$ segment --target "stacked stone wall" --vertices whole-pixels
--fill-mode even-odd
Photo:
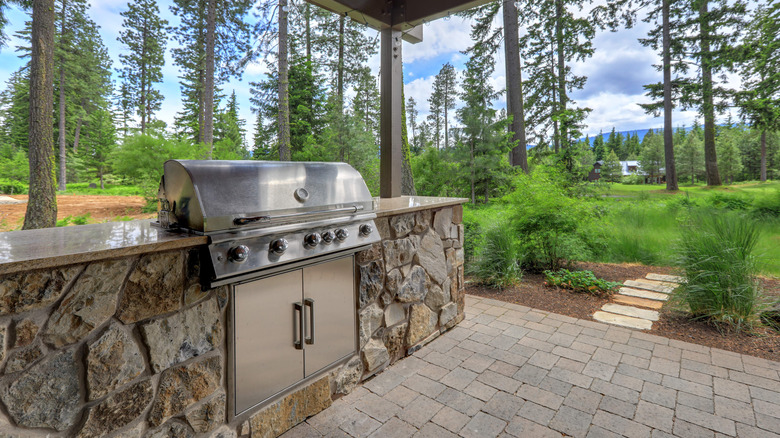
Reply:
[[[372,376],[394,362],[421,347],[461,321],[464,317],[463,242],[462,206],[433,209],[379,218],[375,221],[382,240],[370,249],[358,253],[356,259],[359,272],[358,309],[360,353],[333,374],[332,389],[335,394],[347,394],[360,382]]]
[[[203,292],[197,280],[198,250],[190,249],[163,252],[0,276],[0,436],[137,437],[190,437],[198,433],[214,436],[236,436],[236,432],[225,426],[225,340],[227,287]]]
[[[229,286],[203,291],[200,285],[199,249],[192,248],[84,263],[4,275],[0,275],[0,436],[95,437],[149,438],[154,437],[275,437],[330,405],[333,394],[348,394],[355,386],[431,340],[463,319],[463,231],[461,206],[456,206],[378,218],[376,224],[383,241],[355,255],[359,279],[356,314],[359,334],[359,352],[343,366],[252,414],[233,419],[227,414],[227,354]]]

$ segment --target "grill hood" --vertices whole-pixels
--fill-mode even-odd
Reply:
[[[161,181],[159,196],[161,205],[160,220],[162,226],[168,228],[178,227],[205,234],[234,230],[245,230],[361,213],[373,212],[373,199],[360,174],[348,164],[341,163],[252,161],[175,160],[169,160],[164,165],[164,175]]]

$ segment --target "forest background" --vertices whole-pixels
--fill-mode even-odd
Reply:
[[[121,20],[99,16],[119,36],[107,44],[93,16],[94,9],[82,0],[55,1],[54,141],[59,157],[56,171],[58,188],[63,192],[69,183],[93,182],[137,185],[144,194],[154,193],[165,158],[347,160],[360,171],[375,194],[378,186],[378,96],[376,62],[377,34],[356,22],[325,12],[304,2],[269,1],[260,3],[184,0],[158,5],[154,0],[137,0],[119,8]],[[532,165],[562,166],[572,181],[582,181],[595,160],[639,159],[648,173],[661,171],[664,143],[658,134],[601,137],[581,139],[597,112],[595,125],[605,126],[609,111],[632,115],[641,120],[656,120],[659,74],[654,71],[659,47],[658,5],[652,2],[592,4],[579,0],[505,3],[518,7],[524,75],[525,123]],[[427,68],[407,68],[407,94],[406,123],[410,162],[419,195],[465,196],[485,203],[510,191],[515,173],[507,158],[512,146],[503,96],[501,2],[492,2],[467,14],[430,23],[429,46],[407,46],[407,66],[426,59]],[[727,59],[714,59],[717,124],[703,125],[714,130],[724,182],[763,179],[762,166],[771,180],[780,170],[777,134],[777,80],[767,99],[775,117],[757,118],[755,109],[738,103],[738,96],[765,78],[777,74],[777,3],[679,1],[674,3],[676,105],[675,159],[680,177],[695,181],[711,174],[705,163],[707,132],[696,119],[707,112],[697,91],[701,61],[701,5],[712,4],[707,16],[708,41],[717,49],[734,49]],[[20,67],[11,74],[0,97],[0,192],[26,192],[29,118],[29,22],[19,27],[20,9],[6,9],[7,32],[16,27],[11,40],[21,58]],[[289,55],[289,134],[280,142],[278,76],[280,47]],[[234,80],[253,70],[265,75],[240,87],[244,98],[248,88],[253,116],[244,118]],[[177,73],[181,103],[176,110],[169,106],[171,92],[162,88],[173,67]],[[764,42],[768,37],[771,64],[760,66],[746,52]],[[283,14],[289,27],[287,44],[279,45],[279,19]],[[596,46],[599,37],[613,47],[599,51]],[[215,7],[215,21],[206,18],[207,6]],[[209,55],[206,40],[212,31],[213,55]],[[648,24],[625,30],[643,17]],[[462,48],[454,53],[450,41],[458,41]],[[635,49],[636,36],[647,49]],[[213,108],[208,108],[206,96],[214,96]],[[209,65],[215,80],[209,85]],[[690,120],[694,129],[682,128]],[[420,95],[419,84],[429,93]]]

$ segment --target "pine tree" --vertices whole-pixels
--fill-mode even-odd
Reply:
[[[454,68],[450,63],[445,63],[435,77],[432,88],[432,93],[429,100],[431,116],[436,125],[437,133],[437,147],[439,147],[439,130],[443,128],[444,134],[444,147],[449,147],[449,129],[448,125],[449,117],[449,110],[453,109],[457,92],[456,88],[457,78]]]
[[[55,17],[54,0],[32,0],[32,13],[30,79],[30,95],[29,156],[30,173],[29,196],[23,229],[32,229],[52,227],[56,224],[57,210],[53,163],[53,133],[51,117],[53,113],[53,90]]]
[[[104,190],[104,177],[109,171],[110,167],[109,163],[112,152],[116,144],[116,137],[114,121],[111,112],[105,109],[98,109],[90,114],[89,118],[90,132],[85,138],[84,143],[84,151],[82,155],[87,170],[93,175],[98,177],[100,184],[100,188]]]
[[[608,182],[619,182],[622,175],[622,166],[617,155],[614,150],[609,150],[609,151],[604,159],[604,162],[601,167],[601,178]]]
[[[206,120],[206,110],[212,100],[215,107],[219,104],[219,86],[233,76],[239,76],[242,63],[249,49],[249,27],[246,21],[246,15],[252,4],[247,0],[174,0],[171,10],[180,20],[179,25],[171,30],[178,45],[172,51],[174,63],[182,69],[181,84],[183,110],[177,114],[175,125],[178,132],[191,138],[196,142],[207,142],[207,124],[214,123]],[[209,65],[210,56],[208,52],[210,29],[210,17],[213,17],[213,66]],[[211,70],[213,73],[213,92],[207,93],[207,87]],[[211,1],[213,1],[213,13],[209,13]]]
[[[616,132],[615,126],[611,131],[605,146],[606,152],[613,151],[617,154],[621,153],[622,143],[622,135]],[[605,152],[604,156],[607,154]]]
[[[598,23],[592,17],[576,15],[571,10],[584,8],[584,0],[543,0],[534,3],[532,7],[522,8],[521,13],[527,32],[520,40],[528,74],[527,84],[526,121],[529,126],[534,126],[537,137],[550,138],[549,132],[552,127],[552,141],[556,153],[561,146],[566,147],[572,143],[590,109],[579,107],[569,96],[570,91],[583,88],[587,77],[573,75],[570,63],[577,61],[583,61],[592,56],[594,50],[592,42]]]
[[[744,118],[750,121],[751,125],[761,131],[760,181],[767,181],[767,132],[780,130],[780,37],[780,1],[768,7],[759,7],[749,25],[745,39],[740,48],[739,58],[742,64],[741,72],[744,90],[737,94],[737,100]]]
[[[412,133],[411,148],[415,155],[419,154],[422,149],[420,145],[419,140],[417,133],[418,126],[417,121],[419,113],[416,107],[416,102],[414,98],[410,96],[407,101],[405,107],[407,115],[408,115],[409,123]]]
[[[746,134],[741,127],[734,127],[730,126],[721,129],[716,140],[718,157],[720,157],[719,170],[726,184],[733,184],[736,176],[742,171],[742,165],[740,151],[738,145],[743,142],[743,138]]]
[[[642,171],[648,175],[651,185],[655,180],[664,164],[664,146],[662,137],[654,133],[652,129],[644,136],[642,143],[642,150],[639,159],[639,164]]]
[[[682,138],[681,142],[676,144],[675,156],[677,161],[679,174],[680,178],[690,178],[691,184],[695,184],[696,177],[702,173],[704,166],[704,157],[703,143],[696,133],[690,133]]]
[[[457,115],[463,127],[459,129],[458,152],[465,178],[470,184],[470,195],[472,203],[476,202],[477,189],[484,194],[484,203],[488,202],[492,191],[498,187],[508,168],[507,154],[510,148],[506,132],[505,123],[499,123],[496,119],[496,110],[490,105],[496,94],[490,84],[489,78],[494,69],[495,63],[490,47],[478,45],[471,49],[471,56],[466,64],[461,97],[465,105],[457,110]]]
[[[163,97],[159,90],[154,89],[154,84],[162,81],[162,68],[164,64],[164,54],[167,42],[167,35],[164,30],[168,24],[167,20],[161,19],[158,6],[156,0],[135,0],[128,4],[128,10],[119,14],[124,17],[123,28],[118,39],[126,48],[127,53],[118,55],[123,66],[119,71],[122,82],[122,93],[127,105],[135,109],[135,113],[140,117],[140,128],[143,135],[146,130],[146,125],[149,121],[160,108]]]
[[[606,148],[603,135],[603,131],[600,131],[598,135],[594,138],[592,147],[595,156],[597,160],[602,160],[606,154]]]
[[[352,101],[352,112],[355,117],[361,120],[362,124],[369,132],[378,144],[379,138],[379,127],[380,97],[376,79],[369,67],[363,67],[361,70],[354,88],[355,95]],[[411,125],[414,127],[414,120]]]

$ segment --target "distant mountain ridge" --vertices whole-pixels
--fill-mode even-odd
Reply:
[[[655,128],[649,128],[632,130],[624,131],[616,131],[616,134],[621,134],[625,138],[629,134],[634,135],[635,133],[638,134],[639,140],[641,142],[645,135],[652,129],[655,133],[663,130],[662,126]],[[602,132],[602,136],[605,143],[611,134],[611,130],[607,132]],[[690,126],[684,126],[680,127],[675,127],[674,130],[675,131],[680,128],[684,129],[685,131],[689,131],[694,127]],[[599,134],[592,135],[592,137],[589,133],[589,139],[591,146]],[[577,141],[584,141],[586,137],[582,137]]]

